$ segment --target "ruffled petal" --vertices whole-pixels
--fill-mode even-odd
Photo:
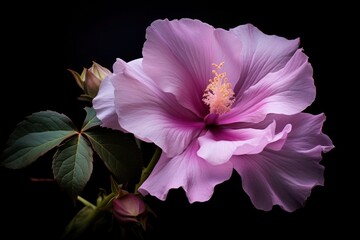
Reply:
[[[187,109],[181,106],[176,100],[173,95],[161,91],[153,81],[142,71],[142,59],[138,59],[128,63],[118,59],[116,63],[115,74],[111,79],[115,90],[115,107],[121,127],[127,131],[132,133],[137,137],[145,141],[151,141],[161,148],[170,157],[174,156],[182,152],[188,145],[202,130],[204,123],[191,112]]]
[[[163,153],[152,172],[145,182],[139,187],[139,192],[144,195],[149,194],[154,196],[161,200],[165,200],[170,189],[175,189],[181,187],[185,190],[188,199],[190,203],[197,202],[203,202],[210,199],[214,191],[215,186],[229,179],[231,176],[233,167],[230,161],[221,165],[213,166],[196,155],[199,146],[197,141],[193,141],[183,153],[170,159]]]
[[[275,120],[263,129],[248,128],[238,129],[230,129],[222,128],[209,131],[199,138],[200,147],[197,153],[202,158],[214,165],[222,164],[228,161],[233,155],[256,154],[262,152],[267,145],[271,143],[277,142],[281,139],[286,139],[287,133],[291,131],[291,126],[287,124],[280,133],[275,134]]]
[[[315,116],[308,114],[302,113],[292,116],[271,116],[273,121],[275,118],[280,128],[285,124],[292,124],[292,130],[288,135],[283,147],[278,151],[268,148],[259,154],[255,155],[247,155],[233,156],[231,160],[235,169],[240,175],[242,179],[243,188],[250,198],[256,208],[268,211],[275,205],[278,205],[285,210],[291,212],[304,205],[312,190],[317,185],[323,185],[324,181],[324,167],[318,163],[322,156],[322,152],[326,152],[333,148],[332,142],[326,135],[321,132],[322,124],[325,119],[323,114]]]
[[[95,109],[97,118],[101,120],[102,123],[101,126],[117,130],[123,130],[120,126],[118,122],[118,117],[116,113],[114,99],[114,88],[111,82],[111,77],[114,75],[110,75],[107,77],[101,82],[98,93],[92,102],[93,108]]]
[[[269,73],[276,72],[284,67],[299,47],[299,39],[290,40],[274,35],[267,35],[251,24],[245,24],[229,30],[238,36],[243,46],[240,57],[239,67],[241,71],[239,80],[233,90],[240,96],[250,87],[254,85]]]
[[[173,94],[180,104],[194,112],[200,117],[205,116],[208,112],[208,108],[202,101],[202,96],[209,82],[213,77],[214,64],[225,62],[221,71],[226,72],[229,82],[237,81],[239,74],[236,57],[241,50],[241,44],[238,38],[233,34],[222,29],[215,29],[211,26],[198,20],[187,19],[171,20],[155,20],[147,30],[146,35],[146,41],[144,45],[143,52],[144,61],[143,62],[144,70],[159,86],[162,90]]]
[[[225,124],[237,122],[259,122],[265,119],[266,115],[272,113],[290,115],[299,113],[311,104],[315,98],[316,91],[312,75],[313,75],[313,69],[308,61],[308,57],[299,49],[282,70],[281,68],[279,71],[267,74],[262,80],[249,88],[241,95],[233,108],[227,113],[221,115],[218,120],[220,124]]]
[[[334,146],[331,140],[327,135],[322,132],[322,128],[326,118],[325,114],[314,115],[306,113],[300,113],[295,115],[289,116],[274,115],[273,117],[269,117],[273,119],[281,126],[285,124],[292,123],[293,129],[291,133],[286,141],[285,149],[292,150],[304,154],[311,157],[319,162],[322,158],[322,154],[327,152],[334,148]]]

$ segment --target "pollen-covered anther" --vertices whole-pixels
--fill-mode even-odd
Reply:
[[[224,63],[223,61],[219,64],[212,64],[216,69],[211,70],[215,77],[209,80],[209,84],[206,88],[203,95],[203,102],[208,105],[210,109],[210,113],[218,114],[222,114],[228,112],[231,108],[231,107],[235,100],[234,93],[232,89],[231,83],[229,83],[226,74],[226,72],[222,72],[218,73],[217,69],[221,69]]]

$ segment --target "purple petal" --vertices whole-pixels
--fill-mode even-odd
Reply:
[[[212,63],[219,64],[224,61],[224,67],[221,69],[226,72],[230,83],[236,82],[239,77],[239,71],[235,57],[241,49],[241,44],[238,38],[233,34],[222,29],[215,29],[211,26],[198,20],[184,19],[178,20],[158,20],[153,22],[147,30],[146,39],[143,50],[144,62],[144,70],[159,86],[164,91],[174,94],[178,102],[201,117],[205,116],[208,112],[208,108],[202,101],[202,96],[206,88],[209,83],[209,79],[213,78],[212,70],[214,69]]]
[[[300,112],[310,105],[315,98],[316,93],[312,75],[313,71],[306,55],[299,49],[282,70],[281,68],[279,71],[267,74],[263,79],[246,90],[240,97],[231,111],[219,117],[219,123],[223,124],[237,122],[241,121],[246,122],[260,122],[267,116],[265,115],[272,113],[290,115]]]
[[[265,147],[270,143],[277,142],[281,139],[286,139],[287,133],[291,131],[291,126],[287,124],[279,134],[275,134],[275,121],[263,129],[246,128],[240,129],[218,129],[208,132],[199,138],[200,147],[198,153],[199,156],[207,161],[211,164],[215,165],[222,164],[228,161],[231,157],[233,155],[256,154],[262,152]]]
[[[202,131],[204,123],[191,112],[187,109],[181,106],[176,100],[173,95],[162,92],[153,81],[149,77],[145,75],[142,69],[142,59],[138,59],[128,63],[118,59],[115,65],[115,75],[111,78],[115,91],[115,105],[120,125],[127,131],[132,133],[137,137],[143,140],[153,142],[171,157],[181,153],[196,136]]]
[[[239,66],[241,70],[240,78],[237,84],[234,88],[234,91],[240,96],[250,87],[254,85],[269,73],[278,71],[283,68],[293,55],[299,46],[299,39],[289,40],[278,36],[265,34],[251,24],[245,24],[229,30],[237,36],[243,45],[243,48],[240,55],[241,59],[240,60]]]
[[[334,148],[331,140],[326,134],[322,133],[322,128],[323,124],[326,119],[324,114],[313,115],[305,113],[300,113],[295,115],[289,116],[283,116],[275,115],[274,118],[280,126],[289,123],[291,123],[293,127],[293,131],[289,134],[285,147],[290,150],[305,154],[319,161],[322,159],[322,152],[326,153],[327,152]]]
[[[95,109],[97,118],[101,120],[102,123],[101,126],[118,130],[123,130],[120,126],[118,122],[118,117],[115,110],[114,95],[114,88],[111,82],[111,79],[112,75],[110,75],[107,77],[101,82],[98,93],[92,102],[93,108]]]
[[[218,184],[228,180],[231,176],[233,168],[231,162],[215,166],[210,164],[199,157],[195,153],[200,149],[196,139],[183,153],[170,159],[163,153],[159,161],[146,181],[140,186],[139,191],[142,195],[151,194],[161,200],[165,200],[170,189],[175,189],[181,187],[185,190],[187,196],[190,203],[197,202],[195,201],[203,202],[210,199],[214,191],[214,187]]]
[[[231,160],[236,170],[241,176],[244,190],[249,196],[255,207],[267,211],[271,209],[273,205],[278,205],[285,210],[290,212],[295,210],[304,205],[312,190],[317,185],[323,185],[324,181],[324,167],[319,164],[322,152],[329,151],[333,146],[330,139],[326,135],[321,132],[322,124],[325,119],[323,115],[313,116],[313,115],[302,113],[292,116],[272,116],[276,120],[280,128],[286,124],[292,124],[292,130],[289,134],[283,147],[278,151],[266,148],[262,153],[255,155],[250,155],[234,156]]]

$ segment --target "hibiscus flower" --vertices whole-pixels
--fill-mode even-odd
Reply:
[[[324,168],[320,163],[323,153],[332,149],[333,145],[329,137],[321,131],[325,118],[324,114],[314,115],[302,112],[315,100],[316,92],[313,76],[313,70],[307,56],[299,46],[299,39],[289,40],[278,36],[265,34],[250,23],[227,30],[216,28],[198,20],[187,19],[171,20],[155,20],[147,29],[142,58],[127,62],[117,59],[113,66],[113,74],[102,81],[99,92],[93,101],[93,106],[104,126],[132,133],[141,140],[153,143],[162,149],[161,157],[147,180],[140,186],[139,191],[142,195],[150,194],[164,201],[170,189],[183,188],[190,203],[207,201],[211,198],[215,186],[229,179],[235,169],[242,179],[243,188],[256,208],[269,211],[275,204],[287,211],[293,211],[304,205],[313,188],[324,183]]]

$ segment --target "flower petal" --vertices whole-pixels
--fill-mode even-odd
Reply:
[[[235,87],[234,85],[234,91],[240,96],[250,87],[254,85],[269,73],[278,71],[283,68],[293,55],[299,46],[299,39],[290,40],[274,35],[267,35],[251,24],[245,24],[229,30],[237,36],[243,45],[243,48],[240,55],[241,57],[239,65],[241,69],[240,79]]]
[[[231,160],[236,170],[240,175],[242,179],[243,188],[250,198],[256,208],[268,211],[274,205],[278,205],[285,210],[291,212],[304,205],[312,190],[317,185],[323,185],[324,179],[323,175],[324,167],[319,164],[322,152],[329,151],[333,146],[330,139],[325,134],[321,133],[321,129],[324,119],[324,115],[315,116],[301,113],[293,116],[273,116],[277,121],[279,128],[285,124],[291,124],[293,129],[289,134],[283,147],[278,151],[266,148],[262,153],[255,155],[249,155],[233,156]]]
[[[211,164],[215,165],[222,164],[228,161],[231,157],[233,155],[256,154],[262,152],[265,147],[269,144],[284,138],[286,138],[287,133],[291,131],[291,126],[287,124],[279,134],[275,134],[275,120],[263,129],[248,128],[238,129],[232,129],[222,128],[209,131],[199,138],[200,147],[197,153],[199,156],[207,161]]]
[[[246,122],[260,122],[267,116],[265,115],[272,113],[289,115],[299,113],[311,104],[315,98],[316,92],[312,75],[313,73],[313,69],[308,61],[308,57],[299,49],[282,70],[268,74],[260,81],[246,90],[240,97],[231,111],[220,116],[218,121],[222,124],[237,122],[241,121]]]
[[[198,143],[195,139],[183,153],[172,158],[168,158],[164,152],[160,157],[159,161],[146,181],[140,186],[139,191],[142,195],[151,194],[161,200],[165,200],[170,189],[175,189],[181,187],[185,190],[189,202],[192,203],[197,201],[202,202],[209,200],[214,192],[214,187],[218,184],[228,180],[231,176],[233,168],[231,162],[215,166],[210,164],[199,157],[198,157],[196,153],[199,147]]]
[[[143,62],[144,70],[159,86],[164,91],[174,94],[178,102],[195,113],[200,117],[205,116],[208,112],[208,108],[202,101],[204,91],[209,83],[209,79],[213,78],[212,70],[214,69],[213,63],[218,64],[224,61],[224,66],[221,71],[227,71],[227,77],[231,83],[239,78],[238,61],[234,60],[241,48],[241,43],[235,35],[222,29],[215,29],[211,26],[198,20],[186,19],[178,20],[155,20],[147,30],[146,39],[143,50],[144,61]]]
[[[112,75],[110,75],[107,77],[102,81],[101,82],[98,93],[92,101],[93,108],[95,109],[97,118],[101,120],[102,123],[101,126],[118,130],[123,130],[120,126],[118,122],[118,117],[115,110],[114,95],[114,88],[112,84],[110,79]]]
[[[162,92],[150,78],[146,76],[142,69],[142,59],[138,59],[128,63],[118,59],[114,68],[116,74],[111,78],[115,91],[115,107],[119,120],[120,126],[140,139],[153,142],[171,157],[181,153],[187,146],[202,130],[204,123],[191,112],[187,109],[178,104],[173,95]]]
[[[289,134],[285,147],[291,150],[310,156],[320,162],[322,152],[326,153],[327,152],[334,148],[331,140],[326,134],[322,133],[322,126],[326,119],[324,114],[313,115],[305,113],[300,113],[295,115],[289,116],[283,116],[275,115],[274,118],[280,126],[289,123],[291,123],[293,127],[291,134]]]

